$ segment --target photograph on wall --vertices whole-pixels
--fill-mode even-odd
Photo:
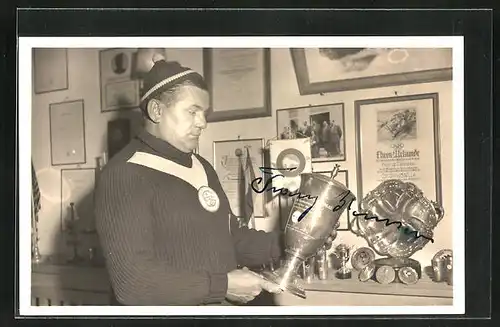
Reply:
[[[291,54],[301,95],[328,92],[333,92],[398,85],[448,80],[452,80],[452,48],[300,48],[291,50]]]
[[[391,179],[396,179],[413,183],[422,190],[427,197],[441,203],[441,186],[440,165],[438,105],[438,97],[436,93],[363,100],[355,102],[356,135],[358,198],[362,199],[369,191],[377,187],[381,182]]]
[[[213,165],[230,203],[231,209],[236,216],[248,218],[252,217],[265,217],[264,211],[265,193],[256,193],[250,186],[251,182],[258,177],[263,177],[260,168],[264,166],[263,139],[254,139],[228,140],[214,142],[214,160]]]
[[[302,107],[277,110],[277,134],[278,139],[286,139],[309,138],[311,142],[311,153],[313,162],[330,161],[342,161],[346,160],[345,147],[345,132],[344,103],[332,104]]]

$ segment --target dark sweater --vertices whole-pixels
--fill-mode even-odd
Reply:
[[[184,153],[146,132],[142,132],[127,146],[110,160],[103,170],[98,181],[95,196],[96,224],[114,294],[118,302],[125,305],[201,305],[223,303],[227,290],[227,273],[240,266],[257,266],[279,258],[281,253],[279,245],[279,234],[239,228],[234,215],[230,221],[231,227],[230,233],[228,215],[232,210],[214,169],[205,159],[196,155],[206,171],[209,186],[218,194],[221,203],[218,211],[212,213],[204,209],[199,203],[197,190],[185,181],[172,175],[148,167],[127,162],[137,151],[149,153],[168,159],[186,167],[192,167],[191,154]]]

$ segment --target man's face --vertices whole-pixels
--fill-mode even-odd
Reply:
[[[186,85],[181,87],[177,94],[177,98],[168,107],[163,104],[159,124],[159,130],[161,138],[165,140],[180,150],[187,153],[193,151],[197,147],[200,134],[206,127],[205,113],[209,106],[209,93],[195,86]]]

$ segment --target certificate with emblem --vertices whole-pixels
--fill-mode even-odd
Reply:
[[[254,217],[264,217],[264,206],[266,193],[255,193],[250,186],[252,180],[259,177],[263,177],[263,173],[259,169],[264,166],[263,148],[264,144],[263,139],[242,139],[240,140],[227,140],[214,142],[214,167],[224,191],[228,198],[233,214],[239,217],[243,217],[247,214],[251,213]],[[253,206],[253,213],[248,209],[248,205]]]
[[[355,103],[358,200],[362,199],[368,192],[376,188],[381,182],[391,179],[396,179],[413,183],[422,190],[426,197],[441,203],[441,187],[438,106],[438,93],[426,94],[362,100]]]

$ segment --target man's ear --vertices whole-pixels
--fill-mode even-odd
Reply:
[[[155,123],[159,123],[161,115],[161,107],[158,101],[154,99],[153,99],[149,101],[147,105],[147,112],[150,119]]]

